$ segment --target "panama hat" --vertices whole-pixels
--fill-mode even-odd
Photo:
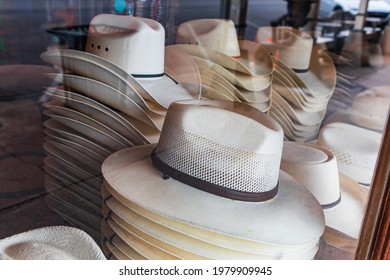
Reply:
[[[281,165],[281,169],[292,176],[305,186],[317,199],[324,210],[326,225],[350,236],[354,238],[358,238],[359,233],[365,206],[367,199],[367,191],[352,179],[338,172],[337,162],[335,156],[328,150],[322,147],[312,144],[293,142],[285,142],[284,144]]]
[[[7,238],[0,240],[0,259],[7,260],[105,260],[104,255],[99,247],[91,237],[83,231],[76,228],[65,226],[53,226],[49,227],[44,227],[16,234]]]
[[[340,172],[348,176],[359,183],[365,185],[370,185],[373,176],[380,147],[382,136],[380,133],[353,125],[345,123],[334,122],[326,125],[321,128],[316,143],[320,146],[327,148],[336,156],[338,167]]]
[[[195,74],[195,79],[192,80],[190,90],[195,89],[194,92],[189,92],[187,87],[181,86],[174,78],[165,74],[164,70],[165,48],[165,31],[162,25],[156,21],[150,19],[139,17],[133,17],[108,14],[101,14],[92,18],[89,27],[86,43],[86,52],[94,54],[107,60],[118,66],[126,72],[134,77],[146,90],[151,95],[152,99],[165,108],[169,107],[170,102],[177,100],[198,98],[199,93],[199,88],[192,86],[200,84],[196,78],[196,67],[190,68]],[[178,60],[169,62],[179,66],[183,61],[183,53],[179,54]],[[186,64],[190,61],[185,55]],[[176,55],[172,51],[171,55]],[[170,94],[165,94],[168,90]],[[168,68],[173,70],[172,66]]]
[[[351,119],[352,123],[365,128],[375,130],[381,131],[384,129],[386,121],[388,117],[390,105],[390,86],[377,86],[365,90],[357,94],[353,99],[351,109]]]
[[[283,142],[283,132],[279,125],[265,114],[244,103],[198,100],[171,103],[158,144],[133,147],[115,153],[105,160],[102,166],[104,179],[110,187],[111,194],[117,199],[128,200],[150,211],[165,217],[201,228],[244,239],[272,244],[293,245],[311,244],[319,238],[324,228],[324,218],[321,208],[316,200],[305,188],[298,185],[295,180],[283,172],[278,173]],[[172,178],[163,180],[158,168],[163,168],[163,173]],[[182,142],[183,137],[194,140]],[[179,210],[185,204],[186,211]],[[203,165],[201,169],[197,168],[198,164]],[[249,132],[254,137],[248,137]],[[151,156],[154,149],[153,156],[153,164]],[[208,167],[210,172],[203,169]],[[184,150],[188,151],[184,157]],[[196,174],[199,169],[203,171]]]

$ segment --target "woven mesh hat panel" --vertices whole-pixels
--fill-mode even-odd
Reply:
[[[274,188],[277,184],[279,173],[280,158],[274,154],[264,154],[251,152],[240,149],[227,146],[190,132],[181,129],[174,125],[165,128],[160,138],[157,152],[157,156],[164,162],[170,166],[184,173],[225,188],[239,191],[248,192],[259,193],[268,191]]]
[[[341,150],[334,146],[329,146],[325,147],[327,148],[334,154],[337,159],[337,161],[343,164],[347,165],[356,166],[360,167],[364,169],[372,170],[375,168],[376,160],[377,159],[360,157],[350,153]]]

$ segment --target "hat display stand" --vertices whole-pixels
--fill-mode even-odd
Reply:
[[[258,28],[255,41],[261,44],[272,55],[274,67],[272,83],[273,99],[269,114],[279,121],[285,132],[285,139],[290,141],[307,142],[316,139],[319,131],[320,126],[326,114],[328,103],[334,92],[336,81],[336,70],[333,62],[327,52],[313,45],[313,39],[308,33],[294,29],[290,27],[269,27],[263,26]],[[304,130],[301,128],[307,126]]]
[[[128,148],[117,152],[107,158],[102,165],[104,180],[102,195],[104,199],[103,214],[105,223],[101,228],[111,229],[113,234],[105,237],[112,240],[111,244],[123,252],[130,248],[149,259],[313,259],[318,251],[319,241],[325,226],[324,215],[320,205],[313,195],[294,179],[279,169],[283,143],[283,132],[281,127],[264,113],[245,103],[226,101],[199,100],[174,102],[168,109],[159,143]],[[246,151],[248,160],[239,163],[241,148]],[[262,138],[261,145],[250,140]],[[279,182],[277,193],[274,193],[277,180]],[[189,141],[181,142],[182,137],[187,137]],[[184,151],[189,151],[186,156],[182,156]],[[192,168],[201,164],[203,168]]]
[[[77,227],[83,225],[95,233],[100,231],[101,208],[102,204],[101,190],[102,180],[101,166],[105,159],[116,151],[144,144],[157,143],[168,106],[173,100],[200,99],[200,75],[196,64],[186,52],[165,46],[164,28],[158,22],[148,19],[116,15],[102,14],[94,17],[90,23],[85,51],[66,49],[51,49],[41,54],[41,58],[44,62],[54,65],[61,72],[53,74],[49,73],[45,76],[53,81],[52,85],[44,90],[47,98],[44,104],[44,114],[47,119],[44,122],[45,139],[44,148],[47,155],[45,159],[45,187],[52,199],[47,205]],[[124,48],[129,49],[127,56],[119,50]],[[142,46],[146,44],[150,46],[147,50]]]
[[[201,74],[202,92],[202,97],[212,100],[228,100],[241,102],[249,104],[263,112],[268,112],[271,105],[271,100],[272,63],[272,59],[266,50],[256,42],[245,40],[239,40],[236,31],[233,21],[220,19],[197,19],[181,23],[178,28],[176,35],[176,40],[173,46],[186,52],[193,57],[199,68]]]

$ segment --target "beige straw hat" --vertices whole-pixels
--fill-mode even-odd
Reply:
[[[199,100],[176,102],[169,107],[160,139],[157,145],[147,145],[126,149],[113,154],[103,162],[102,171],[110,193],[119,201],[129,201],[147,210],[175,221],[238,238],[259,242],[284,246],[312,244],[318,240],[324,229],[324,217],[321,207],[314,197],[291,177],[279,170],[283,141],[283,133],[281,127],[272,119],[263,113],[244,103]]]
[[[281,165],[281,169],[292,176],[305,186],[317,199],[322,206],[325,216],[326,225],[350,236],[354,238],[358,238],[367,197],[367,191],[349,177],[338,172],[337,161],[333,154],[327,149],[311,144],[292,142],[285,142],[284,145]]]
[[[99,247],[91,237],[83,231],[76,228],[64,226],[53,226],[51,227],[44,227],[20,233],[0,240],[0,259],[5,260],[105,260],[104,254]]]
[[[380,133],[376,132],[350,124],[334,122],[322,127],[317,140],[317,145],[324,147],[330,150],[336,156],[339,171],[348,176],[357,182],[364,185],[369,186],[371,182],[375,169],[377,159],[381,143],[382,137]]]
[[[388,119],[390,104],[390,86],[378,86],[367,89],[362,92],[358,93],[353,99],[350,115],[351,115],[351,122],[359,126],[369,129],[381,131],[384,129],[387,118]]]

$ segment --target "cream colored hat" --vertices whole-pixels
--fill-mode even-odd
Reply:
[[[211,50],[222,51],[222,53],[234,58],[240,58],[241,55],[234,23],[233,21],[226,19],[197,19],[195,20],[188,21],[179,25],[176,35],[176,44],[181,44],[200,45],[206,47]]]
[[[345,175],[339,174],[336,159],[330,151],[317,145],[293,142],[285,142],[284,145],[281,165],[281,169],[292,176],[305,186],[317,199],[324,210],[326,225],[346,234],[354,238],[358,238],[367,197],[367,191],[363,189],[360,185]]]
[[[259,27],[256,36],[256,40],[270,52],[277,61],[275,71],[278,71],[278,67],[286,68],[284,65],[291,69],[289,72],[291,78],[298,83],[298,86],[304,90],[306,94],[320,98],[325,96],[330,97],[336,85],[336,70],[332,60],[325,50],[313,46],[313,39],[308,33],[287,27]]]
[[[86,52],[92,53],[109,61],[118,66],[137,79],[140,84],[153,96],[160,105],[167,108],[172,101],[178,100],[198,98],[199,91],[195,92],[193,96],[186,88],[181,86],[174,78],[165,74],[164,66],[165,50],[165,31],[162,25],[156,21],[146,18],[106,14],[101,14],[94,17],[90,22],[86,44]],[[172,98],[170,100],[163,100],[164,94],[166,99]],[[165,94],[168,90],[170,94]],[[175,63],[182,62],[177,60]]]
[[[92,19],[87,40],[86,52],[65,49],[45,51],[41,56],[42,60],[60,67],[75,74],[101,82],[115,88],[130,98],[145,110],[149,110],[160,115],[164,115],[169,104],[175,100],[199,98],[200,88],[199,72],[195,63],[187,53],[177,50],[172,51],[169,47],[164,47],[165,33],[163,28],[159,23],[149,19],[135,17],[101,14]],[[171,94],[166,94],[167,90]]]
[[[336,156],[338,167],[340,172],[348,176],[359,183],[365,185],[370,185],[374,172],[382,138],[381,134],[367,129],[344,123],[332,122],[321,128],[317,141],[316,140],[317,145],[327,148]]]
[[[76,228],[64,226],[53,226],[40,228],[17,234],[0,240],[0,259],[7,260],[105,260],[104,255],[93,239],[83,231]]]
[[[261,91],[269,88],[272,78],[272,61],[271,57],[265,48],[261,47],[258,43],[246,40],[238,40],[234,24],[231,20],[219,19],[198,19],[188,21],[180,24],[176,36],[176,44],[174,46],[184,50],[192,56],[197,64],[216,72],[235,86],[243,88],[250,91]]]
[[[286,245],[301,245],[316,242],[324,231],[324,217],[320,205],[312,195],[289,176],[279,170],[283,141],[283,133],[281,127],[272,119],[263,113],[244,103],[200,100],[172,103],[168,110],[161,135],[157,145],[140,146],[120,151],[107,158],[103,164],[102,171],[110,192],[118,200],[127,200],[159,215],[204,229],[244,239],[271,244]]]
[[[390,105],[390,86],[378,86],[365,90],[354,97],[351,108],[351,120],[354,124],[370,129],[382,131],[384,129],[386,121],[388,117]]]

